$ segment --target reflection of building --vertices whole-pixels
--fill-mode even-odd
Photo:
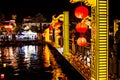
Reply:
[[[23,40],[23,39],[36,40],[37,38],[37,33],[36,32],[32,32],[31,30],[27,31],[22,31],[21,34],[17,35],[16,34],[16,39],[20,39]]]

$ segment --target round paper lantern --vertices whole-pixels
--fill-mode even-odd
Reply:
[[[79,37],[77,40],[77,44],[80,46],[84,46],[88,43],[87,42],[86,38],[82,37]]]
[[[86,25],[84,22],[79,22],[76,26],[76,31],[80,33],[85,33],[88,29],[87,23]]]
[[[77,18],[83,18],[87,17],[89,12],[87,8],[84,6],[80,6],[76,8],[74,13]]]

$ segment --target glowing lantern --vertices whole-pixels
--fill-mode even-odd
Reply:
[[[6,64],[4,62],[3,67],[6,67]]]
[[[84,6],[80,6],[76,8],[74,13],[77,18],[83,18],[87,17],[89,12],[87,8]]]
[[[6,75],[2,74],[0,75],[1,79],[4,79],[6,77],[4,76]]]
[[[6,25],[4,26],[7,31],[9,32],[13,30],[13,26],[11,25]]]
[[[61,26],[60,22],[56,22],[55,25],[55,27],[60,27]]]
[[[79,37],[77,41],[77,44],[80,46],[84,46],[88,43],[87,42],[86,38],[82,37]]]
[[[86,25],[84,22],[79,22],[76,26],[76,31],[81,33],[85,33],[88,29],[87,23]]]
[[[49,28],[51,31],[53,28],[53,26],[50,25]]]

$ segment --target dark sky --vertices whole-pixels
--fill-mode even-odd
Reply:
[[[54,14],[59,14],[66,10],[71,11],[73,11],[75,8],[76,7],[75,4],[72,4],[68,1],[70,0],[0,0],[0,12],[5,14],[7,18],[8,17],[9,17],[13,14],[17,14],[19,19],[20,18],[27,16],[33,16],[38,13],[40,12],[41,13],[46,17],[48,18],[52,18],[50,17]],[[109,11],[110,21],[114,20],[112,19],[120,18],[120,14],[119,7],[120,9],[119,4],[120,6],[119,2],[113,0],[109,0]]]
[[[46,17],[49,18],[50,16],[50,19],[53,14],[57,14],[61,13],[65,10],[72,9],[69,7],[72,7],[71,2],[70,4],[68,0],[0,0],[0,9],[1,13],[4,13],[7,17],[11,15],[12,14],[17,14],[19,18],[20,17],[29,16],[33,16],[38,13],[40,12],[41,13]]]

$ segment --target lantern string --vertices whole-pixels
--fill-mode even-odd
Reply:
[[[81,0],[80,4],[81,2],[81,7],[82,5],[82,0]]]
[[[83,4],[84,0],[81,0],[81,7]]]

